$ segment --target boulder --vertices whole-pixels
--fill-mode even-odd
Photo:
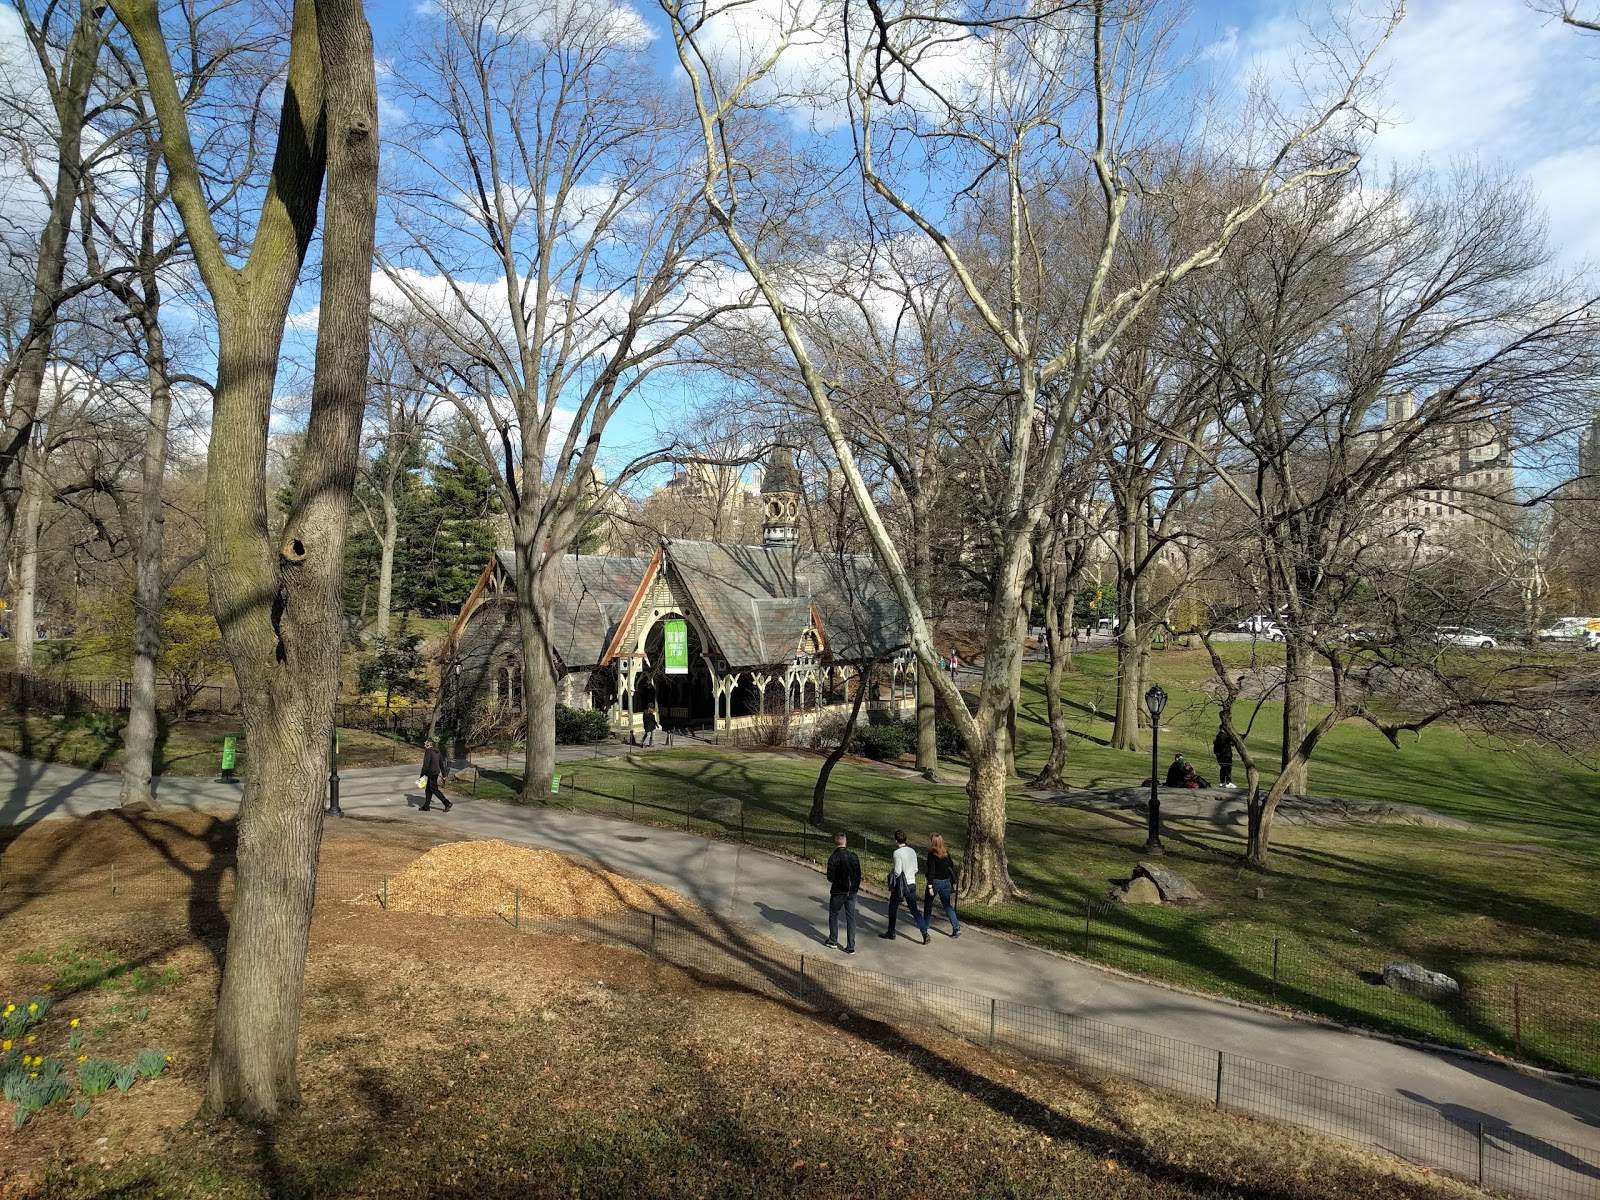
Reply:
[[[1111,899],[1119,903],[1131,905],[1148,904],[1158,904],[1162,903],[1160,890],[1148,877],[1136,876],[1127,885],[1114,888],[1111,893]]]
[[[741,805],[741,801],[733,797],[716,796],[704,801],[694,810],[696,815],[709,820],[734,820],[738,818]]]
[[[1460,996],[1460,985],[1455,979],[1442,973],[1432,971],[1415,963],[1396,961],[1384,964],[1383,979],[1386,986],[1401,993],[1432,1000],[1454,999]]]
[[[1136,879],[1145,878],[1152,882],[1159,891],[1162,899],[1170,903],[1192,903],[1204,900],[1203,894],[1186,878],[1159,863],[1148,861],[1139,861],[1136,866],[1134,874]]]

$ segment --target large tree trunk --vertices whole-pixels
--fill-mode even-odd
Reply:
[[[30,451],[23,459],[23,495],[16,532],[17,542],[18,575],[13,592],[14,607],[13,632],[16,671],[30,674],[35,668],[34,651],[35,647],[39,536],[43,517],[46,465],[42,451]]]
[[[389,633],[395,549],[398,537],[398,517],[397,506],[393,497],[391,480],[390,488],[382,497],[384,526],[380,536],[380,564],[377,588],[376,630],[381,637]]]
[[[1307,782],[1307,761],[1295,753],[1306,737],[1309,724],[1308,709],[1308,680],[1304,674],[1310,658],[1293,637],[1288,637],[1284,646],[1285,656],[1282,721],[1282,743],[1280,760],[1282,767],[1282,791],[1297,795],[1304,794]]]
[[[996,744],[1004,735],[991,724],[989,743],[973,755],[966,787],[969,797],[966,849],[961,872],[961,894],[964,903],[1004,904],[1015,896],[1015,888],[1010,878],[1005,838],[1006,826],[1006,772],[1003,746]]]
[[[550,581],[546,581],[544,567],[548,560],[541,545],[518,532],[516,549],[517,561],[516,594],[522,656],[525,746],[524,781],[521,797],[523,803],[547,803],[555,767],[555,745],[556,673],[546,618],[550,608]],[[530,520],[524,528],[533,527]]]
[[[295,8],[285,115],[273,174],[277,188],[302,202],[272,228],[273,245],[258,243],[233,295],[217,287],[219,365],[207,491],[206,538],[213,602],[241,692],[248,749],[239,819],[238,883],[217,1014],[204,1109],[264,1121],[298,1101],[297,1038],[332,734],[341,626],[340,588],[344,547],[364,405],[377,177],[376,94],[371,36],[358,0],[299,1]],[[314,209],[302,203],[322,174],[321,132],[324,137],[328,180],[317,352],[305,457],[279,548],[269,541],[264,485],[267,426],[283,323]],[[279,218],[270,200],[263,217]],[[286,242],[293,221],[298,245]],[[149,63],[148,35],[139,47]]]
[[[161,647],[161,619],[165,596],[163,565],[164,520],[161,495],[168,449],[171,397],[156,298],[147,286],[145,303],[140,314],[150,392],[150,403],[141,470],[140,524],[135,551],[134,635],[129,714],[123,737],[124,754],[119,804],[150,802],[155,746],[158,734],[156,682],[158,657]],[[153,275],[146,278],[147,285],[154,283]]]

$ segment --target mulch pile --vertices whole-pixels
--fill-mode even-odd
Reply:
[[[615,874],[592,862],[574,859],[549,851],[517,846],[496,839],[447,843],[433,848],[411,862],[400,874],[387,880],[387,904],[393,910],[448,916],[512,916],[515,908],[523,919],[548,919],[604,915],[632,909],[657,910],[684,906],[688,901],[669,889]]]

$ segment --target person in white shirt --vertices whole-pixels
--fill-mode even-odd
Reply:
[[[910,915],[922,936],[922,944],[927,945],[930,941],[927,920],[922,916],[916,893],[917,857],[915,851],[907,845],[907,836],[903,830],[895,830],[896,849],[893,854],[888,913],[888,931],[879,936],[884,939],[896,938],[896,922],[898,907],[903,900]]]

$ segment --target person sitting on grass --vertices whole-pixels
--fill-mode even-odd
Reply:
[[[1184,774],[1182,786],[1189,789],[1196,789],[1209,788],[1210,784],[1200,776],[1192,764],[1184,760]]]

